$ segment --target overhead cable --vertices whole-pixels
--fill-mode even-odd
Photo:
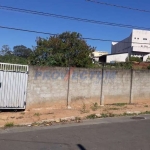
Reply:
[[[35,33],[48,35],[51,36],[57,36],[60,34],[55,34],[47,32],[32,30],[24,29],[11,27],[1,26],[0,27],[0,28],[10,30],[20,31],[25,32]],[[145,44],[150,45],[150,43],[146,43],[132,42],[120,41],[107,39],[95,38],[85,37],[81,37],[81,39],[86,40],[98,41],[107,42],[113,42],[128,43],[143,44]]]
[[[26,13],[35,15],[39,15],[49,17],[61,18],[62,19],[73,20],[83,22],[96,24],[103,25],[113,26],[117,27],[126,28],[138,29],[143,30],[150,30],[150,28],[137,26],[134,25],[122,24],[110,22],[100,21],[87,19],[83,18],[79,18],[75,17],[67,16],[55,14],[43,12],[33,10],[29,10],[25,9],[17,8],[5,6],[0,5],[0,9],[12,11],[14,11],[22,13]]]
[[[124,6],[119,5],[115,4],[109,3],[104,2],[95,0],[85,0],[87,1],[99,4],[104,5],[105,5],[113,7],[118,7],[119,8],[132,10],[137,11],[148,13],[150,13],[150,10],[141,9],[137,8],[135,8]]]

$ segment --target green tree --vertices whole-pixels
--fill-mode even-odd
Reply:
[[[11,55],[12,53],[12,52],[9,46],[7,45],[3,45],[0,52],[0,55],[4,56],[5,55]]]
[[[24,65],[28,64],[28,60],[24,58],[15,56],[16,55],[3,55],[5,56],[0,55],[0,62],[7,63],[20,64],[24,64]]]
[[[149,55],[146,61],[146,62],[150,62],[150,57]]]
[[[8,45],[3,45],[1,49],[0,56],[0,62],[8,63],[19,64],[28,64],[28,60],[26,56],[25,58],[26,55],[24,55],[24,51],[20,54],[22,54],[21,56],[18,52],[17,54],[17,49],[14,50],[16,51],[11,51],[11,50]]]
[[[16,56],[26,58],[26,59],[31,55],[32,51],[31,49],[26,47],[27,46],[21,45],[16,45],[18,46],[14,46],[13,49],[13,54]]]
[[[131,56],[128,58],[127,56],[126,61],[126,62],[130,61],[128,62],[135,62],[133,61],[138,62],[142,62],[142,59],[138,57],[132,56]]]
[[[55,66],[59,66],[63,67],[67,66],[78,67],[91,67],[92,65],[92,52],[95,51],[95,48],[88,45],[84,39],[83,41],[82,35],[78,33],[74,32],[65,32],[61,34],[60,35],[52,36],[49,38],[45,39],[39,38],[37,41],[37,45],[31,57],[30,58],[30,62],[32,65],[36,65]]]

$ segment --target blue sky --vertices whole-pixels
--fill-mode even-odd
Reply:
[[[94,3],[88,2],[84,0],[0,0],[0,5],[2,5],[21,8],[58,14],[63,15],[76,17],[89,19],[110,22],[125,24],[129,24],[137,26],[141,26],[149,28],[150,26],[150,13],[144,13],[136,11],[107,6]],[[53,33],[61,33],[67,31],[75,31],[81,33],[85,37],[105,39],[120,40],[126,37],[131,33],[132,29],[115,27],[94,24],[60,19],[51,17],[47,17],[28,14],[9,11],[4,10],[0,10],[0,26],[4,26],[34,30]],[[0,49],[4,45],[8,45],[12,48],[16,45],[24,45],[31,48],[31,47],[36,45],[35,41],[38,36],[45,38],[49,36],[47,35],[38,34],[2,29],[0,29]],[[150,10],[149,5],[150,7],[150,0],[132,0],[134,1],[128,0],[101,0],[105,2],[137,8]],[[109,42],[92,41],[88,40],[87,43],[92,46],[97,47],[97,50],[110,52],[111,47],[111,43]]]

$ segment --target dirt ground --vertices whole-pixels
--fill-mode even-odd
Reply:
[[[43,107],[27,109],[27,110],[19,112],[1,112],[0,115],[0,127],[4,127],[7,124],[12,123],[15,125],[29,125],[36,122],[42,122],[47,120],[58,121],[58,123],[61,118],[70,117],[85,117],[91,114],[95,114],[99,115],[104,114],[116,114],[133,113],[137,114],[141,112],[150,111],[150,103],[144,103],[128,104],[122,103],[118,104],[118,103],[110,105],[100,106],[99,107],[97,103],[92,104],[92,103],[89,105],[84,104],[80,107],[79,107],[72,109],[53,109],[50,107]]]
[[[139,62],[133,62],[133,69],[147,69],[147,68],[150,64],[149,62],[143,62],[137,63]]]

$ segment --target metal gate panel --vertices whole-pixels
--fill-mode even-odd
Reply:
[[[8,64],[4,63],[0,63],[0,109],[25,109],[26,103],[26,92],[27,88],[28,72],[28,66],[26,65]]]

